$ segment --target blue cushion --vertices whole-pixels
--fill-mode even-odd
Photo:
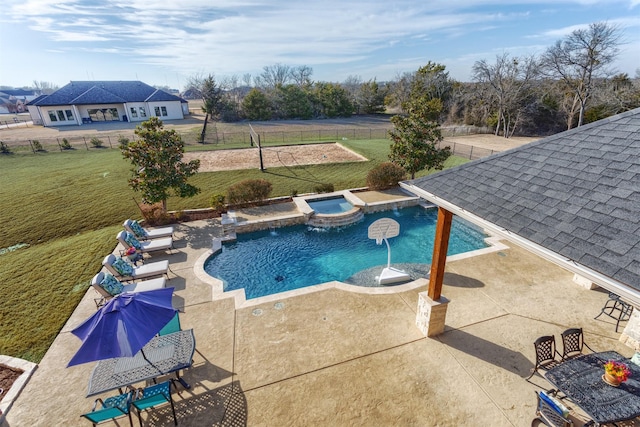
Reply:
[[[132,220],[129,225],[136,237],[143,238],[147,236],[147,233],[140,225],[136,220]]]
[[[102,281],[100,285],[110,294],[114,296],[119,294],[123,291],[124,287],[121,282],[117,280],[114,276],[109,273],[105,273]]]
[[[127,232],[125,234],[125,242],[130,246],[135,248],[139,250],[143,248],[141,244],[131,233]]]
[[[121,258],[116,258],[116,260],[112,263],[112,267],[118,272],[118,274],[125,276],[130,276],[132,275],[134,270],[133,266]]]
[[[551,407],[557,413],[565,418],[569,415],[569,410],[560,402],[556,399],[542,391],[539,393],[541,399],[547,403],[547,405]]]

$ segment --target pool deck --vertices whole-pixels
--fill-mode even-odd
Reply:
[[[173,272],[168,286],[175,287],[174,306],[181,310],[182,328],[194,328],[197,346],[193,366],[183,374],[193,388],[173,393],[180,426],[530,426],[535,406],[534,390],[551,387],[541,376],[534,376],[531,384],[525,380],[534,364],[533,341],[541,335],[556,334],[570,327],[584,327],[586,341],[594,350],[615,350],[630,357],[634,351],[621,343],[610,318],[592,320],[607,299],[607,292],[584,289],[572,281],[574,275],[506,241],[508,249],[448,262],[442,295],[450,300],[444,334],[426,339],[415,325],[418,293],[427,289],[425,280],[415,289],[397,293],[369,294],[332,287],[236,308],[233,298],[212,298],[212,287],[194,273],[194,265],[210,248],[212,238],[222,232],[218,219],[179,224],[173,253],[155,253],[150,260],[168,259]],[[95,292],[90,288],[12,406],[4,426],[89,425],[78,416],[90,410],[94,400],[84,397],[94,363],[64,368],[81,343],[69,331],[93,313]],[[237,211],[240,221],[262,220],[271,215],[295,215],[290,204]],[[146,425],[173,425],[170,408],[165,405],[143,415]],[[362,196],[375,200],[390,200],[398,195],[373,192]],[[129,425],[123,417],[117,425]]]

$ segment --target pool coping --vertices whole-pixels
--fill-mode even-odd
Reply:
[[[229,298],[233,298],[236,309],[244,308],[274,302],[296,296],[304,295],[328,289],[338,289],[350,292],[373,295],[403,293],[427,285],[429,281],[428,277],[417,279],[403,284],[372,287],[355,285],[335,280],[262,297],[247,299],[244,288],[230,291],[224,291],[224,285],[223,281],[208,274],[204,267],[207,259],[222,250],[222,242],[214,237],[211,248],[198,257],[193,268],[194,273],[197,278],[212,287],[212,301]],[[485,230],[488,236],[484,240],[488,247],[447,257],[447,263],[509,249],[498,236],[492,235]]]

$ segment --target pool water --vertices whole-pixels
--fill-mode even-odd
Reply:
[[[346,212],[352,209],[354,206],[343,197],[338,197],[334,198],[313,201],[311,200],[307,200],[307,204],[313,209],[315,213],[324,214],[336,214]]]
[[[387,263],[387,248],[385,244],[377,245],[374,240],[368,238],[368,227],[376,220],[385,217],[395,219],[400,225],[400,236],[389,239],[392,265],[402,263],[431,264],[437,215],[437,210],[413,207],[394,211],[389,211],[366,215],[362,221],[346,227],[326,229],[314,228],[304,225],[294,226],[237,235],[237,242],[223,244],[221,252],[210,257],[205,264],[205,272],[223,281],[225,291],[244,288],[247,300],[335,280],[344,281],[359,272],[376,266],[385,267]],[[454,216],[449,243],[448,256],[488,247],[484,240],[486,236],[479,228]]]

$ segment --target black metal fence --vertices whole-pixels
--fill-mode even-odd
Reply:
[[[273,131],[258,132],[263,146],[275,146],[279,145],[321,142],[336,142],[352,140],[362,140],[387,139],[389,130],[393,127],[383,128],[341,128],[337,127],[311,130]],[[133,131],[123,130],[121,134],[113,135],[75,136],[13,141],[6,143],[9,150],[15,154],[44,153],[55,151],[76,150],[119,149],[121,139],[135,140],[136,136]],[[200,128],[184,132],[178,132],[186,146],[196,146],[204,150],[243,148],[250,146],[251,140],[249,132],[220,132],[210,129],[207,133],[204,143],[200,142]],[[450,146],[452,154],[469,159],[477,159],[493,154],[494,150],[459,143],[443,142],[439,147]],[[483,133],[483,129],[468,127],[442,128],[443,137],[451,136],[468,135],[478,133]]]

